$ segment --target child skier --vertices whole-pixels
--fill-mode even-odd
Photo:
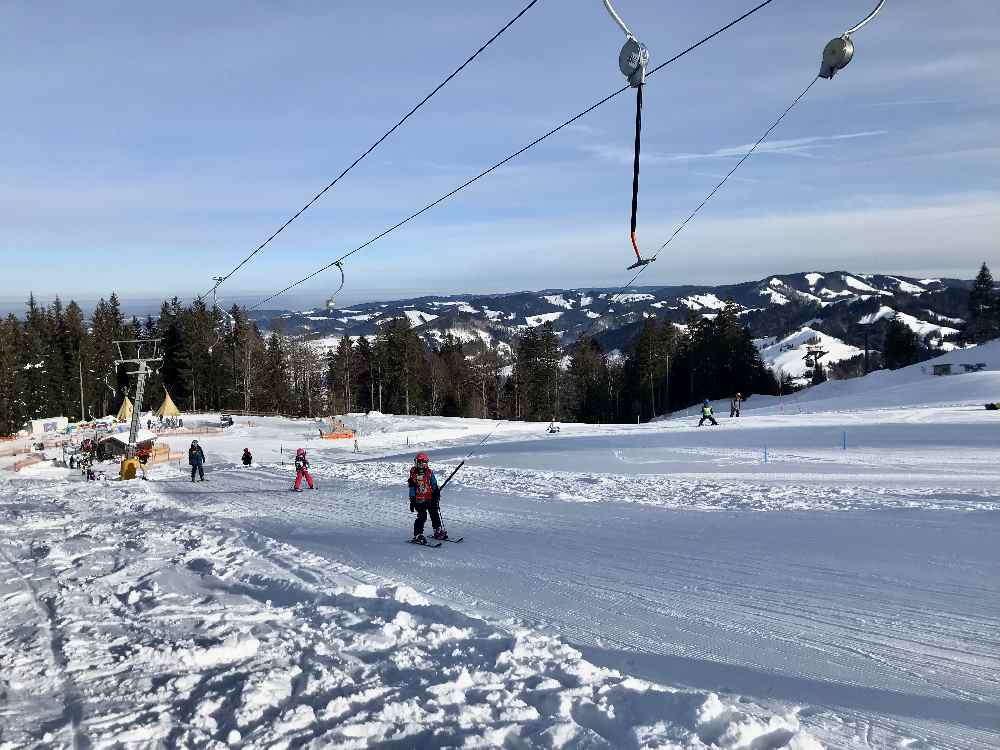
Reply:
[[[713,409],[708,399],[705,399],[702,407],[702,416],[697,427],[702,427],[706,420],[710,421],[713,426],[718,426],[718,423],[714,417]]]
[[[251,466],[253,458],[249,448],[245,448],[241,459],[244,466]]]
[[[423,534],[424,526],[429,513],[434,531],[433,535],[434,539],[443,540],[449,537],[442,525],[439,512],[440,491],[434,474],[429,467],[429,456],[425,453],[419,453],[415,458],[415,463],[409,474],[408,484],[409,490],[410,510],[417,513],[413,529],[414,534],[412,542],[426,545],[427,541]]]
[[[188,457],[191,468],[191,482],[195,481],[196,474],[200,475],[200,481],[205,481],[204,473],[205,455],[203,450],[197,440],[193,440],[189,449]]]
[[[297,492],[302,492],[301,485],[304,477],[310,489],[315,489],[313,479],[309,471],[309,463],[306,457],[306,450],[300,447],[296,452],[295,462],[296,476],[293,490]]]

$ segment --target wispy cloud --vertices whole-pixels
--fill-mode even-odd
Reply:
[[[792,139],[777,139],[766,141],[755,149],[757,154],[776,154],[794,156],[805,158],[816,158],[815,150],[823,148],[833,142],[881,136],[888,134],[888,130],[873,130],[824,136],[814,136]],[[643,158],[646,163],[665,164],[712,160],[727,160],[741,157],[753,147],[752,142],[740,145],[720,148],[711,151],[671,153],[643,152]],[[626,163],[632,162],[633,154],[631,149],[619,145],[597,144],[582,145],[582,150],[598,158]]]

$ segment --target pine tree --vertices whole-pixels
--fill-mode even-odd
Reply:
[[[23,331],[20,323],[14,315],[10,314],[6,319],[0,321],[0,435],[11,435],[21,428],[28,418],[27,405],[24,400],[24,387],[22,363],[23,341]]]
[[[65,330],[65,339],[63,351],[67,393],[67,416],[73,419],[78,418],[84,421],[87,417],[88,405],[92,408],[93,402],[93,382],[88,384],[83,375],[85,370],[89,371],[90,348],[90,340],[82,310],[76,302],[71,300],[66,309],[64,322]]]
[[[921,347],[919,339],[913,331],[895,315],[888,322],[884,339],[883,354],[886,366],[890,369],[898,369],[918,362],[921,358]]]
[[[281,336],[276,332],[272,332],[267,342],[262,371],[257,384],[256,399],[264,410],[275,413],[281,413],[287,411],[292,401],[289,374],[286,360],[284,343]]]
[[[52,348],[51,322],[45,309],[38,306],[32,293],[27,304],[28,309],[24,324],[21,355],[22,381],[22,398],[25,404],[27,414],[30,419],[56,416],[54,403],[56,394],[54,389],[51,370],[56,363]]]
[[[1000,316],[998,312],[1000,300],[994,289],[994,279],[984,261],[969,293],[968,314],[965,329],[965,335],[968,340],[974,343],[981,343],[991,340],[1000,336]]]
[[[591,423],[612,421],[613,416],[610,392],[608,388],[609,374],[607,357],[598,343],[589,337],[584,337],[572,348],[567,373],[567,389],[568,413],[574,420]]]

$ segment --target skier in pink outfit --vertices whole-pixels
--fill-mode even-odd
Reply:
[[[302,491],[301,487],[303,479],[305,479],[310,489],[315,489],[314,482],[309,470],[309,463],[306,457],[306,452],[303,448],[299,448],[296,452],[295,462],[296,476],[294,484],[294,490],[298,492]]]

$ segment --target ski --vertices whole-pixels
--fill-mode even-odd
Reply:
[[[441,542],[436,543],[424,542],[425,543],[416,542],[411,539],[406,541],[414,545],[427,547],[436,548],[443,546]]]
[[[443,539],[444,542],[458,543],[462,542],[464,539],[464,537],[460,537],[456,539],[447,538]]]

